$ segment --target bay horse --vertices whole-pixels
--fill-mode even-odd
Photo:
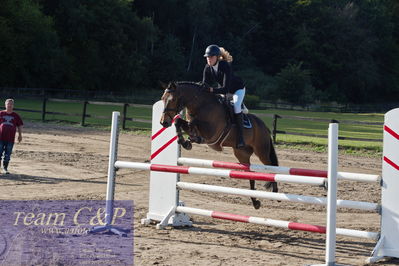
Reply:
[[[163,127],[171,127],[175,116],[185,109],[186,113],[186,121],[181,118],[177,118],[175,122],[178,138],[178,143],[182,145],[184,149],[191,149],[191,142],[206,144],[213,149],[217,151],[222,151],[222,147],[232,147],[235,156],[241,164],[250,164],[250,158],[253,153],[258,157],[263,164],[268,165],[278,166],[278,160],[271,137],[270,131],[261,119],[252,114],[247,114],[253,128],[245,128],[243,133],[246,146],[240,150],[235,147],[237,134],[236,126],[230,116],[224,105],[215,94],[208,92],[206,85],[192,82],[172,82],[167,85],[163,84],[164,92],[161,99],[164,103],[164,109],[161,117],[160,122]],[[278,192],[277,182],[266,182],[265,186],[267,190]],[[260,201],[255,198],[251,198],[254,208],[259,210],[260,206]],[[255,181],[250,179],[250,189],[255,190]],[[188,140],[184,140],[183,131],[189,135]]]

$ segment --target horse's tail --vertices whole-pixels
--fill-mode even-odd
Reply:
[[[279,165],[277,156],[274,146],[272,139],[270,137],[270,155],[271,165],[273,166],[277,166]]]
[[[260,118],[255,115],[251,114],[248,114],[248,116],[252,117],[260,127],[260,132],[266,132],[269,137],[269,147],[270,145],[269,153],[269,157],[272,166],[277,166],[279,165],[277,156],[272,139],[270,130],[266,125]]]

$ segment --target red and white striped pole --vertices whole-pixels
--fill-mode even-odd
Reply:
[[[178,166],[157,164],[141,163],[137,162],[115,161],[115,168],[129,168],[134,169],[149,170],[155,172],[177,173],[182,174],[191,174],[213,176],[236,178],[240,179],[255,180],[267,181],[272,182],[283,182],[303,184],[314,185],[320,186],[325,184],[326,179],[322,179],[306,176],[298,176],[278,174],[267,173],[247,172],[228,170],[217,169],[203,168],[182,166]]]
[[[221,212],[188,207],[176,206],[176,212],[181,213],[211,217],[217,219],[221,219],[235,221],[240,222],[257,224],[276,227],[284,228],[292,230],[296,230],[312,232],[326,234],[326,227],[317,225],[308,224],[277,220],[258,217],[248,216]],[[363,238],[372,239],[377,240],[379,234],[375,232],[371,232],[355,230],[349,229],[337,228],[337,234],[347,236]]]
[[[275,166],[255,164],[246,164],[227,162],[220,161],[214,160],[209,160],[193,158],[180,157],[178,160],[178,165],[186,165],[204,167],[211,167],[229,169],[249,171],[265,172],[269,172],[283,174],[297,175],[319,177],[323,178],[327,178],[328,172],[321,170],[306,169],[300,168],[294,168],[279,166]],[[338,179],[357,181],[368,182],[377,182],[381,179],[379,175],[366,174],[360,173],[338,172]]]

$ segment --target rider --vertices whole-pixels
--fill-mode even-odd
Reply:
[[[233,60],[232,56],[223,48],[213,44],[208,46],[205,51],[204,57],[206,57],[207,63],[203,71],[203,83],[210,84],[217,83],[219,87],[216,88],[210,87],[209,91],[216,94],[225,94],[229,93],[233,94],[233,99],[235,118],[237,126],[237,134],[238,136],[236,146],[237,148],[241,148],[245,147],[243,136],[243,115],[241,106],[245,95],[245,88],[242,79],[234,75],[231,64]]]

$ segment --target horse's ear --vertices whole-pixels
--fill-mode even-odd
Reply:
[[[161,81],[158,81],[162,89],[165,89],[169,86],[167,84]]]
[[[176,89],[176,87],[177,87],[175,82],[171,82],[170,81],[169,86],[171,89]]]

